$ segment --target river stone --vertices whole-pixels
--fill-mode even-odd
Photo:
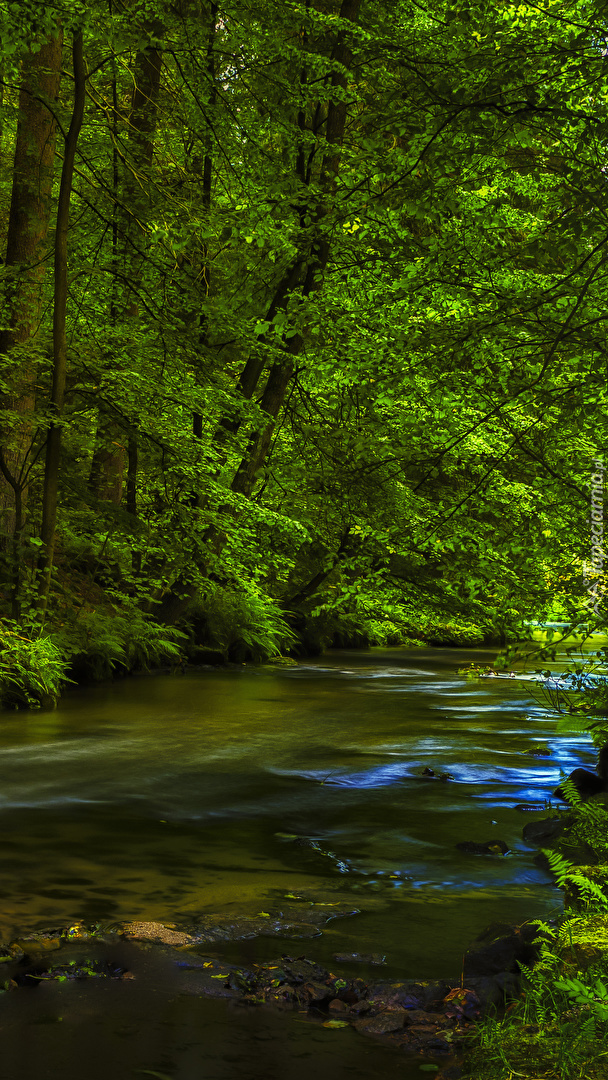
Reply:
[[[132,922],[123,924],[122,935],[130,940],[147,940],[175,946],[189,947],[250,939],[256,937],[275,937],[299,940],[310,939],[321,935],[321,927],[332,919],[358,914],[360,909],[346,908],[333,908],[329,911],[316,908],[305,909],[298,907],[294,913],[287,910],[256,914],[251,916],[217,913],[201,916],[196,923],[180,930],[173,924],[165,924],[154,922]]]
[[[450,1023],[450,1018],[443,1013],[433,1012],[420,1009],[406,1009],[404,1020],[406,1026],[423,1025],[448,1026]]]
[[[329,1007],[330,1013],[339,1014],[349,1013],[350,1009],[349,1005],[344,1001],[338,998],[337,998],[330,1002]]]
[[[353,962],[370,964],[378,966],[382,965],[386,963],[386,958],[384,954],[372,953],[374,954],[346,953],[335,953],[332,958],[337,962],[342,963],[349,963]]]
[[[520,990],[520,978],[513,972],[500,972],[492,976],[467,977],[467,984],[477,995],[483,1009],[489,1006],[500,1006],[504,1004],[506,998],[517,998]]]
[[[466,841],[459,842],[455,845],[457,849],[463,852],[475,855],[506,855],[510,850],[508,846],[504,840],[498,839],[484,842]]]
[[[427,1006],[434,1004],[440,1004],[452,987],[451,983],[442,980],[428,981],[405,980],[397,983],[377,983],[370,986],[368,995],[370,1004],[383,1008],[389,1008],[402,1007],[406,1009],[423,1009]]]
[[[536,927],[525,924],[521,926],[501,923],[492,923],[473,942],[467,950],[464,957],[464,978],[479,976],[492,976],[502,972],[517,971],[519,961],[531,966],[534,961],[537,949],[531,944],[537,932]]]
[[[369,1035],[382,1035],[399,1030],[403,1028],[405,1015],[404,1010],[387,1010],[372,1017],[366,1018],[356,1021],[354,1026],[359,1032]]]
[[[435,1074],[435,1080],[459,1080],[463,1075],[463,1066],[457,1063],[450,1064],[443,1068],[440,1072]]]
[[[0,944],[0,963],[17,962],[23,959],[25,954],[24,950],[18,942],[14,942],[9,945]]]
[[[46,936],[42,933],[40,934],[28,935],[11,943],[10,949],[15,951],[16,956],[20,952],[26,955],[42,954],[60,949],[62,943],[59,936]]]
[[[175,929],[174,924],[165,924],[154,922],[137,921],[122,924],[122,935],[128,940],[140,941],[142,940],[151,941],[174,946],[189,946],[197,944],[198,939],[189,934]]]
[[[526,824],[523,829],[522,835],[525,842],[532,845],[545,846],[557,837],[562,834],[566,826],[566,822],[560,818],[554,818],[545,820],[531,821]]]

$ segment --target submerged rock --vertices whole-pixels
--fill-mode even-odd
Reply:
[[[332,956],[334,960],[341,963],[361,963],[370,964],[378,966],[382,965],[386,963],[386,955],[375,953],[371,954],[349,953],[337,953]]]
[[[505,855],[509,853],[510,849],[504,840],[490,840],[482,843],[471,841],[466,841],[460,842],[455,845],[457,849],[468,854],[479,855]]]
[[[509,978],[516,983],[516,976],[468,977],[464,988],[443,980],[424,981],[412,980],[373,982],[331,971],[308,957],[283,955],[276,960],[240,967],[200,952],[210,935],[223,942],[264,933],[282,937],[291,926],[290,911],[282,910],[247,916],[208,915],[187,926],[143,920],[125,923],[112,935],[78,925],[78,930],[48,931],[19,940],[28,945],[29,955],[19,961],[19,947],[13,947],[12,968],[7,962],[5,988],[14,991],[50,980],[147,977],[152,970],[178,993],[226,999],[252,1005],[269,1004],[284,1010],[305,1010],[329,1027],[349,1024],[363,1034],[431,1059],[451,1056],[485,1005],[501,1005]],[[357,913],[344,907],[323,911],[312,907],[298,910],[300,931],[314,932],[332,918]],[[337,961],[379,963],[385,959],[379,954],[336,954]],[[59,942],[52,959],[40,952],[32,956],[32,942]],[[504,926],[489,941],[495,949]],[[518,928],[506,928],[516,936]]]
[[[228,915],[224,913],[201,916],[195,923],[181,930],[173,924],[164,924],[153,922],[135,922],[122,924],[122,933],[129,941],[149,941],[186,948],[223,942],[245,940],[257,937],[272,937],[294,939],[308,939],[322,935],[322,929],[330,920],[359,914],[359,909],[335,905],[329,911],[313,906],[306,909],[299,907],[294,910],[271,910],[253,915]]]
[[[198,940],[195,936],[177,930],[174,924],[165,924],[154,922],[138,921],[123,923],[121,932],[127,940],[138,941],[149,941],[176,946],[188,946],[197,944]]]
[[[548,819],[528,822],[524,827],[522,834],[524,841],[529,844],[540,846],[545,846],[563,833],[566,827],[566,822],[560,818]]]

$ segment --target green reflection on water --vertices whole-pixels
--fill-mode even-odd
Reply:
[[[479,651],[399,651],[341,654],[295,668],[199,672],[180,677],[138,678],[68,695],[55,713],[5,718],[0,734],[4,781],[1,789],[3,894],[0,928],[3,934],[55,922],[137,919],[190,920],[206,912],[240,913],[280,907],[287,892],[301,892],[316,901],[340,900],[363,909],[357,918],[331,922],[315,949],[321,959],[339,951],[387,952],[391,970],[428,976],[458,973],[464,946],[482,926],[496,917],[525,918],[554,906],[555,896],[520,839],[523,819],[512,807],[549,794],[557,780],[564,745],[555,737],[553,720],[537,709],[529,718],[525,688],[500,679],[468,684],[456,671],[468,660],[490,661],[492,654]],[[506,858],[475,858],[456,851],[459,840],[504,838],[514,853]],[[523,753],[541,738],[551,746],[553,759],[533,759]],[[425,767],[455,775],[447,784],[421,777]],[[314,838],[317,848],[306,848],[280,835]]]

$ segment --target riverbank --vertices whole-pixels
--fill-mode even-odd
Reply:
[[[88,985],[103,980],[126,984],[139,979],[157,986],[162,974],[164,992],[174,997],[204,997],[256,1010],[272,1008],[283,1015],[294,1014],[331,1031],[348,1027],[380,1044],[407,1055],[407,1060],[441,1067],[441,1077],[458,1076],[463,1044],[471,1038],[473,1024],[491,1007],[500,1006],[518,990],[517,975],[507,972],[474,976],[467,970],[466,987],[451,980],[383,979],[379,977],[382,957],[335,956],[331,971],[315,961],[314,941],[301,942],[320,933],[319,923],[356,914],[353,910],[328,914],[320,908],[295,911],[297,923],[290,912],[269,912],[238,920],[219,914],[185,927],[149,922],[128,922],[112,927],[86,927],[80,923],[21,936],[0,948],[0,989],[21,998],[44,985],[78,983],[84,996]],[[250,960],[247,966],[230,964],[212,947],[225,942],[248,939],[254,957],[259,936],[275,937],[280,954],[267,962]],[[490,944],[487,934],[483,948],[477,942],[465,957],[465,967],[496,965],[496,935]],[[511,933],[507,956],[504,947],[508,936],[502,932],[502,959],[514,966],[517,933]],[[128,1016],[130,1004],[128,984],[122,1006]]]

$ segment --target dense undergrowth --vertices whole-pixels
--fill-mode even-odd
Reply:
[[[316,656],[328,648],[409,647],[425,644],[476,645],[503,637],[503,630],[484,623],[476,610],[457,612],[446,607],[399,601],[396,596],[338,587],[292,611],[282,598],[269,596],[265,589],[252,583],[204,580],[174,626],[159,617],[163,596],[161,583],[145,581],[131,570],[130,553],[108,552],[103,558],[81,548],[63,552],[43,617],[37,603],[35,569],[23,570],[31,576],[18,618],[10,618],[7,604],[0,611],[0,703],[7,708],[30,708],[55,703],[65,683],[107,680],[137,671],[205,663],[262,663],[279,656]],[[517,636],[517,619],[510,630]]]
[[[467,1052],[464,1076],[473,1080],[512,1080],[516,1077],[537,1080],[604,1080],[608,1075],[608,898],[594,880],[554,852],[550,861],[559,885],[576,891],[578,900],[554,923],[537,921],[539,956],[533,968],[522,965],[522,992],[520,998],[509,1005],[503,1015],[487,1018],[476,1030],[472,1047]],[[605,885],[608,885],[608,870],[605,866]],[[608,830],[608,815],[604,810],[605,823]]]
[[[464,1077],[468,1080],[604,1080],[608,1077],[608,796],[605,791],[584,802],[574,784],[565,778],[560,785],[571,806],[559,815],[565,818],[565,828],[554,849],[543,853],[558,886],[564,890],[564,912],[551,922],[536,921],[538,958],[533,968],[521,965],[522,991],[519,999],[511,1003],[499,1014],[488,1017],[477,1027],[465,1057]],[[605,745],[608,737],[606,684],[597,684],[589,698],[570,702],[566,691],[555,704],[563,715],[570,711],[574,729],[590,729],[597,747]],[[570,852],[574,863],[563,855]],[[603,664],[605,652],[598,655]]]

